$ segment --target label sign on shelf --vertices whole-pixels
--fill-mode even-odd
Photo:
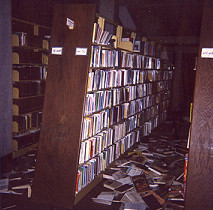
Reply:
[[[81,48],[77,47],[75,53],[75,55],[87,55],[87,48]]]
[[[201,54],[201,58],[213,58],[213,48],[202,48]]]
[[[51,54],[56,55],[62,55],[63,47],[52,47],[52,49]]]
[[[68,18],[67,17],[66,25],[67,25],[69,29],[74,29],[74,21]]]

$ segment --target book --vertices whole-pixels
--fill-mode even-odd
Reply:
[[[103,173],[103,178],[108,179],[115,180],[115,179],[112,175],[117,171],[120,169],[117,170],[108,168],[107,167]]]
[[[124,193],[134,188],[133,187],[133,186],[128,184],[124,184],[126,185],[123,185],[115,189],[114,191],[120,193]]]
[[[154,183],[157,184],[162,184],[171,185],[174,180],[175,180],[175,176],[169,175],[166,175],[162,176],[158,177],[160,178],[154,179]]]
[[[145,203],[142,198],[135,190],[131,190],[131,191],[126,192],[124,196],[125,196],[133,203],[141,203],[145,204]]]
[[[92,198],[93,201],[97,203],[103,203],[101,204],[111,205],[115,195],[117,194],[113,192],[102,192],[96,197],[98,198]]]
[[[152,210],[160,209],[162,206],[157,200],[154,195],[150,194],[144,197],[143,198],[143,199],[148,207]]]
[[[112,177],[116,180],[117,180],[126,176],[126,174],[121,170],[117,171],[116,172],[112,174]]]
[[[0,191],[7,190],[8,190],[9,181],[7,177],[6,179],[0,179]]]
[[[147,206],[145,204],[141,203],[123,203],[119,210],[146,210],[147,208]]]
[[[131,168],[127,175],[130,176],[134,176],[139,175],[143,173],[143,169],[139,169],[134,167],[135,168]]]
[[[113,190],[123,185],[122,184],[122,183],[119,182],[114,180],[106,180],[108,181],[104,182],[103,186],[109,189]]]
[[[126,184],[132,184],[132,181],[130,177],[128,175],[127,177],[121,178],[115,181],[122,183],[123,185]]]
[[[162,207],[165,203],[165,200],[158,195],[157,193],[152,190],[149,191],[144,195],[141,197],[143,198],[150,195],[153,195],[160,204]]]
[[[145,175],[143,174],[141,175],[133,176],[132,179],[133,185],[135,189],[137,192],[138,193],[142,193],[150,190],[150,188],[146,179]]]

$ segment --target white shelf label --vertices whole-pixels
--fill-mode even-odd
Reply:
[[[74,21],[68,18],[67,17],[66,25],[67,25],[69,29],[74,29]]]
[[[202,48],[201,54],[201,58],[213,58],[213,48]]]
[[[52,47],[52,49],[51,54],[56,55],[62,55],[63,47]]]
[[[81,48],[77,47],[76,50],[75,55],[87,55],[87,48]]]

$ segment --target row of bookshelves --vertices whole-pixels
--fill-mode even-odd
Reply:
[[[116,87],[120,87],[128,85],[133,85],[152,82],[172,79],[172,71],[167,71],[151,70],[147,71],[141,70],[121,69],[115,70],[110,69],[108,70],[102,70],[98,69],[94,70],[90,70],[88,77],[87,90],[87,92],[111,88]]]
[[[49,50],[50,28],[33,23],[12,18],[12,42],[13,86],[13,151],[17,153],[14,156],[20,155],[27,151],[27,148],[31,149],[31,145],[35,145],[38,143],[42,117],[42,111],[44,99],[45,87],[47,72],[48,56]]]
[[[104,129],[108,128],[108,127],[120,122],[125,118],[119,113],[120,109],[120,106],[117,107],[117,109],[105,110],[97,114],[93,115],[90,117],[88,117],[84,118],[82,134],[82,140],[86,139],[95,135],[102,131]],[[126,131],[127,133],[137,127],[138,116],[136,115],[126,118],[125,120],[126,121],[122,122],[126,124]]]
[[[136,126],[140,124],[139,121],[139,117],[142,113],[143,114],[145,119],[149,119],[160,113],[164,110],[168,108],[168,95],[165,100],[160,103],[156,105],[152,104],[148,107],[143,108],[143,99],[139,99],[135,101],[132,101],[127,103],[121,104],[110,109],[103,110],[94,114],[90,116],[85,117],[83,123],[82,136],[82,140],[87,139],[97,134],[103,130],[115,125],[115,124],[119,123],[124,120],[124,122],[121,122],[126,124],[126,133],[127,133],[133,129],[137,127]]]
[[[163,122],[166,118],[167,110],[164,110],[161,114],[160,120],[158,115],[143,124],[143,126],[135,128],[134,130],[127,133],[125,129],[126,125],[125,122],[117,125],[104,131],[97,135],[81,143],[81,147],[79,161],[79,165],[76,186],[76,193],[80,192],[83,188],[89,184],[98,175],[103,171],[104,171],[109,164],[120,157],[124,153],[137,142],[139,142],[140,136],[146,136],[150,134],[152,130],[158,125],[159,121]]]
[[[84,143],[82,147],[83,148],[84,148],[86,152],[85,153],[81,152],[80,160],[83,162],[86,158],[90,159],[89,161],[78,168],[78,172],[76,186],[76,191],[77,193],[81,190],[92,181],[95,177],[101,173],[101,171],[104,171],[107,166],[113,161],[116,159],[135,143],[139,141],[139,130],[135,131],[133,131],[125,136],[125,137],[116,142],[107,148],[104,149],[100,148],[100,140],[94,140],[94,143],[90,142]],[[98,150],[103,150],[99,153],[98,154]],[[94,153],[97,152],[97,154]],[[82,156],[85,155],[84,157]]]
[[[120,51],[115,49],[105,49],[104,50],[102,46],[92,46],[91,48],[91,52],[90,67],[116,67],[127,68],[148,69],[160,69],[161,67],[161,59],[159,58],[150,57],[138,54],[130,53],[124,51]]]
[[[100,111],[107,108],[110,108],[119,104],[124,104],[122,103],[130,102],[131,104],[135,104],[134,106],[140,107],[141,105],[142,109],[143,109],[152,105],[159,103],[160,100],[164,100],[165,99],[165,95],[169,96],[170,95],[168,82],[164,81],[165,82],[159,82],[158,86],[153,88],[153,84],[143,84],[135,86],[129,86],[121,88],[115,88],[111,90],[105,90],[99,91],[92,93],[87,93],[86,97],[85,102],[84,110],[85,116],[90,115],[93,113]]]
[[[117,34],[111,34],[104,29],[104,18],[98,17],[94,24],[94,8],[83,5],[64,5],[56,10],[53,26],[52,41],[52,46],[58,46],[59,37],[64,34],[65,39],[60,43],[63,50],[62,56],[50,55],[50,72],[46,91],[47,97],[44,106],[44,115],[42,125],[46,129],[41,129],[41,138],[38,150],[37,172],[35,179],[35,198],[46,203],[59,203],[59,207],[72,208],[72,201],[81,199],[83,195],[91,189],[88,185],[86,192],[82,190],[103,171],[111,163],[117,159],[144,136],[148,135],[157,125],[166,119],[169,103],[172,74],[166,61],[161,56],[163,47],[152,41],[138,36],[133,32],[128,33],[129,37],[123,34],[123,26],[113,25]],[[75,26],[72,30],[68,30],[64,23],[64,15],[60,16],[61,13],[72,16]],[[67,200],[72,199],[65,206],[62,200],[55,200],[59,195],[58,190],[52,197],[52,189],[56,189],[55,184],[60,190],[60,198],[70,196]],[[69,43],[76,43],[85,47],[87,54],[80,57],[75,46]],[[53,167],[57,177],[64,176],[63,182],[57,183],[52,175]],[[49,158],[48,153],[51,153],[51,161],[42,161]],[[47,181],[50,188],[43,187]],[[67,161],[73,163],[67,167]],[[48,181],[42,178],[48,175]],[[55,149],[64,153],[58,152],[54,154]],[[64,174],[63,168],[69,173]],[[81,19],[81,25],[76,21]],[[84,40],[84,45],[78,40]],[[60,167],[56,163],[59,159]],[[51,200],[45,200],[51,196]],[[50,113],[59,113],[53,115]]]

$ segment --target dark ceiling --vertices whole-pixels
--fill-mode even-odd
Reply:
[[[119,6],[127,6],[129,11],[138,31],[143,34],[149,37],[161,38],[165,39],[169,37],[199,37],[202,18],[203,0],[130,0],[119,0]]]
[[[12,13],[13,17],[17,17],[23,19],[27,19],[28,21],[35,22],[46,25],[51,25],[53,9],[54,2],[85,3],[97,3],[97,12],[101,3],[107,3],[104,1],[109,1],[108,4],[115,2],[115,16],[119,22],[117,14],[120,6],[125,6],[128,10],[136,27],[136,30],[142,35],[166,42],[175,42],[170,39],[178,39],[178,41],[183,42],[183,36],[185,41],[186,42],[190,42],[197,43],[199,37],[202,17],[203,0],[104,0],[42,0],[44,1],[36,0],[12,0]],[[196,39],[193,41],[191,40]]]

